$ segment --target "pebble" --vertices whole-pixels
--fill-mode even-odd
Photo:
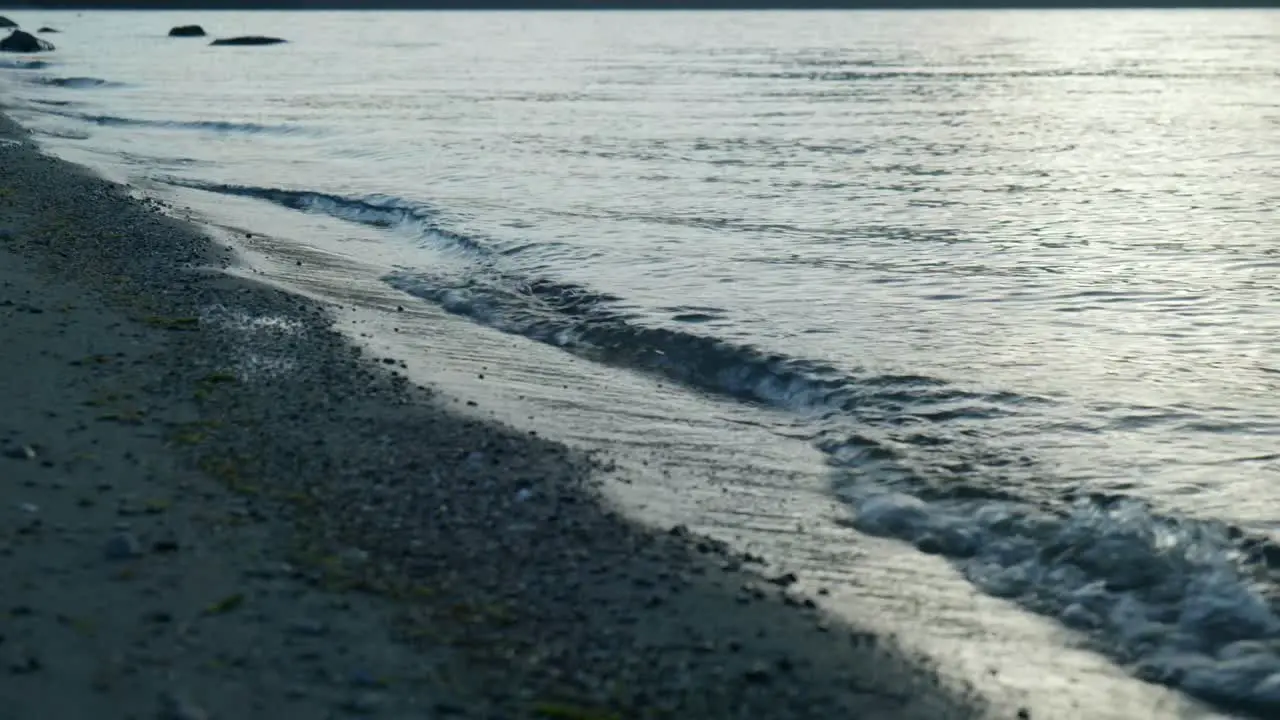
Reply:
[[[340,552],[338,556],[340,561],[344,566],[351,567],[357,567],[362,565],[368,561],[369,557],[369,553],[359,548],[354,547],[350,547]]]
[[[31,445],[24,445],[6,449],[3,454],[5,457],[16,460],[35,460],[38,454],[36,450]]]
[[[466,714],[466,708],[462,705],[446,701],[439,701],[434,704],[434,710],[439,714],[445,716],[457,716]]]
[[[382,680],[363,670],[356,670],[351,673],[348,678],[349,682],[353,687],[364,688],[378,688],[383,687],[387,684]]]
[[[209,720],[209,716],[206,711],[193,703],[188,699],[177,694],[166,692],[160,696],[160,709],[157,715],[158,720]]]
[[[11,650],[5,662],[6,669],[13,675],[24,675],[38,672],[43,668],[43,664],[34,652],[27,648],[16,648]]]
[[[325,635],[329,632],[329,627],[322,622],[311,619],[297,619],[289,623],[288,629],[289,633],[300,636],[317,637]]]
[[[383,698],[380,694],[374,693],[362,693],[348,699],[341,704],[340,708],[345,711],[353,714],[366,716],[376,714],[383,704]]]
[[[746,680],[754,684],[763,684],[768,682],[773,678],[769,668],[764,662],[756,662],[745,672],[744,677]]]
[[[111,537],[104,546],[104,555],[109,560],[124,560],[138,557],[142,554],[141,545],[137,537],[130,533],[120,533]]]

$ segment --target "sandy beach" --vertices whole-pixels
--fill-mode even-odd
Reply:
[[[0,473],[0,572],[5,577],[0,642],[0,716],[6,720],[104,718],[310,718],[364,716],[399,718],[962,718],[988,715],[973,693],[942,686],[935,673],[874,634],[825,616],[787,588],[793,582],[684,529],[643,527],[612,511],[594,488],[594,460],[536,436],[457,415],[396,373],[394,360],[365,357],[333,329],[328,307],[226,274],[235,255],[161,207],[70,165],[41,155],[17,124],[0,122]]]

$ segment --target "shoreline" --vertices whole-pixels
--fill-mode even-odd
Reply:
[[[121,373],[140,386],[110,427],[164,441],[164,463],[202,471],[191,486],[221,487],[218,501],[240,507],[234,529],[259,536],[253,549],[292,569],[274,582],[348,603],[341,615],[360,619],[370,653],[385,645],[390,657],[427,659],[451,679],[399,684],[371,683],[386,707],[421,708],[424,697],[460,717],[516,717],[881,718],[958,718],[983,716],[983,703],[970,692],[943,687],[935,672],[895,650],[893,643],[824,615],[744,565],[721,545],[679,529],[660,532],[627,520],[602,503],[593,483],[592,461],[558,444],[491,423],[454,415],[377,359],[367,359],[333,328],[329,311],[310,300],[224,273],[232,255],[205,234],[75,166],[39,154],[16,124],[0,116],[0,149],[7,177],[0,184],[0,250],[37,263],[68,292],[102,298],[121,324],[147,337],[148,356]],[[216,717],[276,717],[261,709],[213,705],[230,701],[197,675],[192,690]],[[262,566],[233,544],[213,554],[229,567]],[[205,501],[188,497],[164,512],[199,513]],[[367,634],[389,618],[397,631],[395,643]],[[271,599],[244,592],[231,617]],[[56,396],[32,390],[33,408]],[[25,441],[56,449],[60,438]],[[120,334],[99,326],[103,338]]]

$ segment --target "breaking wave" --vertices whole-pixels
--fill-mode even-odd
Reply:
[[[437,244],[482,256],[493,255],[493,250],[482,242],[441,228],[429,207],[389,196],[373,195],[361,198],[346,198],[330,194],[308,191],[262,188],[169,180],[170,184],[214,193],[259,199],[284,207],[304,212],[327,215],[345,221],[378,228],[403,230],[417,234]]]

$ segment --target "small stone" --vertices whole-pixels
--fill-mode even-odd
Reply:
[[[363,670],[356,670],[351,673],[348,678],[351,685],[358,688],[380,688],[386,686],[386,682]]]
[[[120,533],[111,537],[107,542],[104,548],[104,554],[108,560],[124,560],[138,557],[142,554],[141,545],[136,536],[130,533]]]
[[[343,702],[340,706],[341,709],[352,714],[369,716],[377,713],[383,703],[383,697],[376,693],[362,693]]]
[[[1017,715],[1018,720],[1030,720],[1031,716],[1030,710],[1024,707],[1018,710]]]
[[[184,697],[171,693],[166,692],[160,696],[160,710],[157,716],[159,720],[208,720],[209,716],[207,712]]]
[[[349,547],[338,554],[338,558],[343,565],[349,567],[357,567],[361,566],[367,562],[369,558],[369,553],[359,548],[353,547]]]
[[[291,622],[288,627],[289,633],[300,636],[317,637],[325,635],[329,632],[328,626],[322,622],[311,619],[298,619]]]
[[[22,445],[6,449],[3,454],[5,457],[16,460],[34,460],[38,455],[37,451],[30,445]]]
[[[466,712],[466,708],[459,704],[446,701],[439,701],[434,704],[434,708],[437,713],[444,716],[455,715],[464,715]]]
[[[38,672],[43,668],[43,664],[32,650],[25,648],[16,648],[10,652],[6,658],[5,665],[9,673],[16,675],[24,675]]]
[[[744,678],[748,681],[754,684],[764,684],[770,681],[772,676],[768,667],[762,662],[757,662],[744,674]]]

